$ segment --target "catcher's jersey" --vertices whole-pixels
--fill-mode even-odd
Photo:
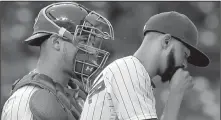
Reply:
[[[5,103],[3,108],[2,113],[1,120],[33,120],[33,115],[30,109],[29,105],[30,99],[34,92],[41,88],[38,87],[29,85],[22,87],[15,92],[13,94]]]
[[[89,94],[87,97],[80,120],[139,120],[144,119],[157,118],[155,106],[155,99],[153,93],[153,88],[151,85],[151,81],[149,76],[144,67],[137,58],[132,56],[128,56],[117,60],[112,63],[105,68],[97,77]]]

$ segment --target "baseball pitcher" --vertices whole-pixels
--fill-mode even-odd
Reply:
[[[177,12],[172,11],[158,14],[151,17],[146,23],[144,27],[144,38],[142,43],[138,50],[133,55],[118,59],[106,67],[96,78],[92,88],[87,97],[80,120],[158,120],[156,119],[165,120],[177,120],[177,117],[184,92],[193,87],[193,83],[191,75],[185,69],[188,63],[201,67],[205,67],[209,64],[209,60],[207,56],[196,48],[198,37],[198,33],[197,29],[191,20],[186,16]],[[161,76],[163,82],[170,81],[170,92],[163,114],[159,117],[157,116],[155,107],[156,103],[153,93],[155,86],[153,83],[152,78],[158,75]]]

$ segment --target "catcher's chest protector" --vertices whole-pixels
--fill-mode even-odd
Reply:
[[[78,120],[80,115],[81,108],[80,107],[73,98],[74,94],[69,91],[61,86],[60,84],[53,82],[53,80],[47,76],[42,74],[36,73],[30,73],[22,78],[22,79],[16,81],[13,85],[11,94],[12,94],[18,89],[26,85],[31,85],[40,87],[41,89],[36,91],[31,97],[30,100],[30,104],[29,102],[30,109],[35,119],[40,120]]]

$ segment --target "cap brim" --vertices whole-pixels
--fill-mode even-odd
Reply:
[[[25,40],[24,39],[24,43],[32,46],[40,46],[42,42],[49,38],[51,35],[50,33],[37,33],[35,34],[34,34]]]
[[[187,47],[190,51],[190,55],[187,60],[188,60],[188,64],[189,63],[196,66],[201,67],[205,67],[209,65],[210,61],[207,55],[206,55],[202,52],[193,46],[181,40],[180,40],[186,47],[187,45]]]

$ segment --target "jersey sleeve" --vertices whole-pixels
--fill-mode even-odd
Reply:
[[[109,71],[112,73],[112,77],[110,81],[109,79],[108,91],[112,99],[115,110],[119,120],[135,120],[146,119],[157,118],[155,107],[155,98],[154,98],[152,89],[150,84],[150,80],[143,76],[142,73],[141,69],[139,69],[139,65],[135,65],[137,64],[131,59],[122,59],[115,62],[109,67]]]
[[[5,103],[3,107],[2,113],[1,120],[33,120],[33,115],[30,109],[29,102],[30,102],[30,98],[34,92],[38,90],[40,88],[33,86],[25,86],[19,89],[15,92],[14,92],[12,96],[10,96],[8,100]]]

